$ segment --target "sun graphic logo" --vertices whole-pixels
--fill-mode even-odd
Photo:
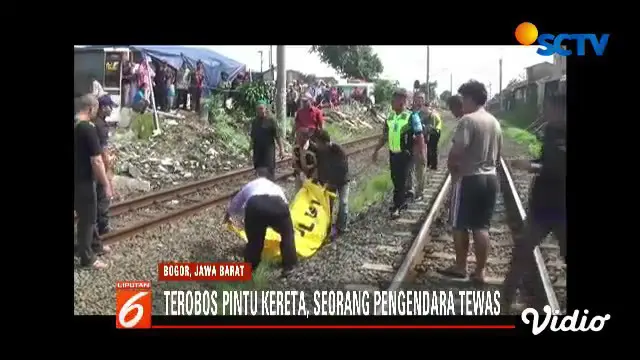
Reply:
[[[563,33],[556,35],[545,33],[540,34],[538,29],[532,22],[523,22],[516,27],[515,32],[516,40],[521,44],[527,46],[534,44],[536,41],[540,47],[536,50],[537,54],[544,56],[550,56],[556,54],[563,56],[573,55],[573,51],[566,48],[562,43],[566,40],[571,40],[575,41],[576,47],[575,55],[579,56],[586,56],[587,43],[590,43],[592,49],[596,56],[602,56],[607,45],[610,34],[603,34],[599,36],[593,33],[587,34],[571,34]]]
[[[523,45],[528,46],[534,43],[538,38],[538,31],[537,27],[533,24],[529,22],[524,22],[517,26],[515,32],[515,36],[518,42]]]

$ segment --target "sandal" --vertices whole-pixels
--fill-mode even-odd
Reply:
[[[91,269],[100,270],[104,269],[108,267],[108,264],[100,260],[95,260],[91,265],[85,266],[88,270],[89,268]]]
[[[110,253],[111,252],[111,248],[107,245],[105,245],[98,249],[94,250],[95,254],[98,256],[102,256]]]
[[[466,272],[462,272],[454,267],[455,266],[450,266],[450,267],[443,269],[438,269],[437,272],[445,276],[458,279],[464,279],[468,276]]]

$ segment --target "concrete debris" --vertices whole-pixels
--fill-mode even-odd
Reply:
[[[116,151],[116,174],[129,179],[149,182],[152,190],[176,185],[212,176],[216,174],[246,167],[251,165],[247,135],[248,131],[248,119],[244,119],[239,123],[246,123],[246,128],[238,127],[230,132],[229,121],[219,126],[201,123],[196,114],[179,111],[168,113],[159,112],[162,133],[147,140],[138,139],[134,132],[123,126],[122,119],[129,118],[128,109],[121,109],[127,114],[121,117],[121,122],[110,140]],[[323,108],[328,122],[339,122],[347,127],[350,136],[361,130],[368,130],[377,128],[380,121],[372,110],[359,104],[342,106],[334,110]],[[146,191],[146,186],[124,186],[123,191],[119,191],[122,197],[129,197],[128,188]]]
[[[323,109],[327,122],[333,123],[336,122],[345,125],[349,128],[356,129],[373,129],[372,123],[373,124],[384,122],[384,118],[377,117],[379,113],[373,108],[371,108],[356,103],[352,105],[341,106],[340,108],[332,109],[327,108]]]
[[[113,179],[113,184],[114,190],[120,194],[129,194],[139,192],[147,192],[151,191],[151,185],[150,181],[140,180],[124,176],[115,175]]]
[[[149,181],[153,190],[169,186],[176,186],[188,181],[209,177],[221,172],[237,169],[250,165],[249,154],[234,152],[228,150],[224,141],[219,140],[213,126],[200,123],[195,115],[187,113],[186,117],[181,114],[175,117],[180,120],[167,119],[161,114],[162,133],[149,140],[139,140],[134,132],[128,129],[120,127],[112,134],[110,141],[116,151],[116,174],[137,180]],[[123,198],[130,194],[120,192]]]

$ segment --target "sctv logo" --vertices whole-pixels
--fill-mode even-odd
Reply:
[[[569,56],[574,54],[573,50],[569,50],[562,47],[563,40],[572,40],[576,42],[575,54],[578,56],[586,56],[585,50],[588,42],[596,56],[602,56],[608,43],[610,34],[603,34],[599,37],[595,34],[568,34],[564,33],[556,35],[548,34],[540,34],[537,28],[534,24],[527,22],[519,24],[515,31],[515,36],[518,42],[523,45],[532,45],[535,41],[542,47],[537,49],[537,54],[544,56],[550,56],[556,53],[562,56]]]

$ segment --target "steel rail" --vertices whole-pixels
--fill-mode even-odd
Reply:
[[[543,305],[550,305],[553,314],[561,309],[554,290],[553,285],[547,270],[545,260],[538,245],[533,250],[538,276],[537,278],[538,282],[537,287],[541,294],[534,294],[537,301],[542,300]],[[515,209],[516,220],[519,226],[524,227],[527,215],[512,177],[510,168],[503,158],[500,158],[500,170],[509,189],[508,193],[509,199],[512,203]]]
[[[431,240],[429,233],[431,226],[438,215],[440,209],[445,202],[449,193],[452,183],[451,175],[447,174],[445,181],[441,186],[425,220],[422,224],[417,235],[414,239],[400,266],[387,289],[387,291],[396,291],[400,290],[403,283],[407,283],[413,276],[413,271],[416,261],[422,257],[425,246],[429,244]],[[382,303],[376,310],[376,314],[382,314]]]
[[[130,237],[142,232],[159,226],[177,219],[191,215],[205,209],[227,201],[236,194],[238,190],[227,192],[212,199],[204,200],[188,207],[180,209],[155,217],[151,219],[135,223],[130,226],[109,232],[100,238],[106,244],[111,244]],[[377,144],[372,144],[357,149],[346,152],[348,157],[368,150],[374,148]],[[292,170],[276,176],[276,180],[286,179],[294,174]]]
[[[178,186],[164,189],[116,203],[112,204],[109,209],[111,216],[115,216],[159,203],[179,197],[195,193],[201,190],[238,177],[251,175],[254,170],[251,166],[245,168],[234,170],[208,178],[191,182]],[[349,147],[378,139],[381,134],[374,134],[376,135],[366,136],[343,143],[342,146]],[[283,159],[278,160],[276,164],[281,165],[286,163],[292,161],[291,156]],[[76,222],[78,217],[73,215]]]
[[[451,175],[448,174],[437,195],[419,231],[386,291],[397,291],[401,289],[403,284],[410,282],[414,272],[414,266],[422,257],[425,246],[429,244],[431,239],[429,233],[431,227],[446,199],[452,185]],[[501,156],[498,170],[499,174],[506,185],[506,189],[502,189],[506,201],[511,203],[510,220],[515,222],[520,229],[524,226],[526,219],[526,214],[509,168]],[[559,311],[560,307],[539,246],[535,246],[534,253],[536,265],[539,294],[535,294],[537,301],[540,297],[544,305],[550,305],[552,312]],[[381,305],[376,309],[376,313],[382,313]]]

